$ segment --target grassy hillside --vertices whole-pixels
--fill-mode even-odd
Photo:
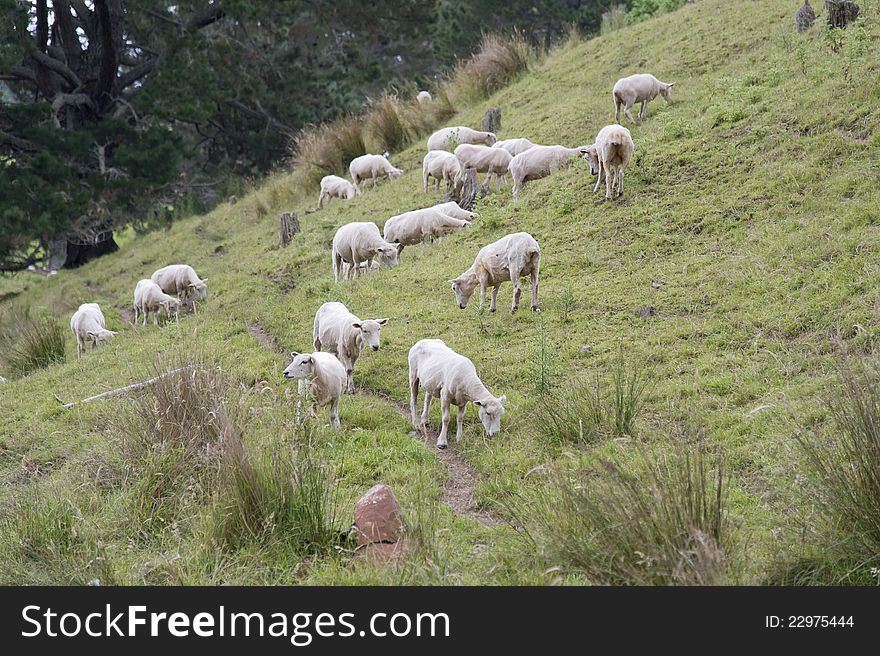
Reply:
[[[0,309],[8,314],[25,307],[67,319],[80,302],[99,301],[118,336],[112,344],[77,359],[71,334],[66,361],[0,386],[0,582],[294,583],[400,582],[536,584],[595,580],[554,555],[552,530],[530,548],[511,526],[548,486],[548,472],[574,472],[599,459],[614,458],[626,468],[638,452],[667,453],[683,441],[725,458],[736,565],[724,581],[770,581],[784,564],[813,553],[806,537],[816,529],[815,509],[803,485],[807,465],[793,438],[796,430],[830,431],[829,415],[819,400],[833,382],[836,351],[871,351],[878,336],[880,217],[880,72],[876,2],[862,2],[863,23],[834,38],[818,25],[802,36],[792,30],[793,3],[704,0],[667,15],[586,42],[573,41],[534,65],[519,81],[449,121],[476,126],[487,106],[502,108],[504,138],[524,135],[539,143],[586,144],[613,116],[610,88],[621,75],[644,70],[676,83],[673,102],[653,101],[647,121],[630,127],[637,147],[624,199],[609,203],[596,193],[585,161],[527,187],[515,203],[508,187],[482,200],[474,228],[429,246],[406,248],[399,266],[350,283],[333,284],[328,246],[337,227],[349,221],[376,221],[441,199],[420,189],[421,144],[392,158],[407,174],[353,201],[304,215],[313,203],[280,174],[235,205],[174,223],[170,230],[133,239],[111,256],[47,279],[25,274],[0,281]],[[128,455],[131,403],[122,397],[63,409],[60,404],[148,378],[152,371],[191,353],[222,368],[242,397],[241,430],[250,453],[275,458],[290,445],[335,468],[341,529],[348,527],[353,501],[377,481],[393,485],[421,546],[404,566],[382,569],[331,549],[313,554],[283,533],[230,548],[212,539],[213,483],[200,495],[181,482],[174,513],[144,512],[144,478]],[[470,408],[463,440],[449,449],[475,477],[475,501],[486,523],[449,508],[450,464],[416,438],[394,404],[408,404],[406,353],[415,340],[436,336],[473,360],[489,389],[508,398],[502,433],[488,440]],[[280,377],[287,360],[254,337],[289,351],[310,349],[313,312],[326,300],[340,300],[361,317],[390,317],[380,352],[364,354],[354,374],[361,391],[342,400],[340,434],[330,432],[324,410],[311,428],[296,428],[293,385]],[[496,315],[457,308],[447,281],[467,269],[480,246],[520,229],[531,233],[541,245],[540,314],[508,312],[512,288],[502,287]],[[586,379],[610,385],[621,353],[624,372],[642,371],[648,382],[645,405],[630,436],[608,428],[572,441],[543,430],[542,408]],[[177,325],[133,327],[126,314],[135,283],[162,265],[188,261],[209,281],[209,301]],[[278,213],[298,208],[304,230],[286,250],[277,248]]]

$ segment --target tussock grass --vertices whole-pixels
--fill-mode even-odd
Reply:
[[[446,91],[456,104],[474,102],[481,100],[509,84],[528,69],[531,56],[531,47],[525,35],[515,30],[508,38],[493,34],[485,35],[476,53],[469,59],[456,66],[450,78]]]
[[[612,6],[602,14],[600,29],[600,35],[606,35],[622,28],[627,25],[627,10],[625,5],[612,5]]]
[[[407,129],[402,119],[398,101],[396,97],[386,94],[376,101],[371,103],[367,111],[365,121],[368,133],[379,146],[379,150],[397,151],[410,143],[413,135]]]
[[[624,463],[606,461],[599,465],[572,471],[559,471],[553,476],[551,485],[544,487],[517,510],[528,540],[542,556],[546,565],[584,574],[592,583],[619,585],[707,585],[731,582],[736,570],[733,550],[735,546],[729,516],[726,480],[722,460],[712,459],[702,446],[685,446],[672,453],[641,451]]]
[[[57,318],[44,314],[34,316],[29,310],[0,318],[0,362],[5,372],[22,377],[65,360],[66,349],[64,325]]]
[[[292,146],[292,162],[298,174],[298,183],[308,189],[317,188],[323,176],[333,174],[343,176],[347,175],[347,167],[353,159],[367,152],[362,122],[359,117],[349,115],[324,124],[303,129],[296,138]]]

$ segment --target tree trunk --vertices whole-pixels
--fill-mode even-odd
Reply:
[[[454,201],[463,209],[467,211],[473,211],[476,199],[478,195],[483,196],[487,193],[481,188],[477,179],[476,168],[469,167],[464,170],[464,182],[458,193],[454,190],[445,197],[445,202]]]
[[[107,231],[101,234],[96,243],[78,243],[69,241],[67,245],[67,252],[63,267],[69,269],[79,267],[94,258],[120,250],[114,239],[112,231]]]
[[[860,9],[859,5],[849,0],[825,0],[825,6],[826,14],[829,25],[833,28],[846,28],[849,23],[853,22],[857,19]]]
[[[294,211],[292,218],[290,212],[285,212],[280,215],[280,246],[283,248],[287,246],[291,242],[294,235],[301,231],[297,213]]]
[[[482,131],[497,133],[501,128],[501,113],[500,109],[496,107],[497,108],[491,108],[487,110],[482,119]]]

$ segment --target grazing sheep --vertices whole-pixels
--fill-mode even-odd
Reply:
[[[325,348],[336,356],[345,369],[347,377],[346,386],[347,391],[353,391],[353,370],[363,347],[368,345],[374,352],[380,349],[380,328],[388,323],[389,318],[361,320],[350,312],[343,303],[335,302],[327,302],[322,305],[316,313],[313,328],[314,347],[317,352]]]
[[[462,209],[454,200],[434,205],[433,208],[439,210],[448,215],[462,220],[471,221],[477,218],[477,213],[467,211]]]
[[[469,221],[453,217],[433,207],[411,211],[389,218],[384,225],[384,239],[390,243],[394,242],[399,243],[401,252],[405,246],[419,243],[430,237],[439,238],[457,230],[470,227]]]
[[[400,176],[404,171],[391,165],[387,158],[387,153],[382,155],[368,154],[357,157],[350,163],[349,169],[354,185],[360,190],[363,182],[368,179],[372,179],[374,190],[377,186],[377,178],[386,177],[393,180]]]
[[[150,312],[154,313],[154,325],[158,325],[158,316],[163,310],[168,318],[178,318],[181,303],[179,299],[164,293],[159,285],[148,279],[142,279],[137,284],[134,294],[134,323],[137,323],[139,313],[143,313],[143,320],[142,325],[146,326],[147,317]]]
[[[321,179],[320,189],[320,193],[318,201],[318,207],[323,209],[325,197],[326,198],[328,207],[333,197],[348,200],[360,195],[360,189],[347,180],[341,177],[334,175],[328,175]]]
[[[332,244],[332,263],[335,281],[338,282],[340,276],[351,278],[356,277],[361,270],[361,263],[366,263],[366,271],[370,270],[374,258],[380,259],[389,269],[397,265],[401,246],[398,244],[386,242],[381,236],[375,223],[369,222],[353,222],[340,227],[335,234]],[[347,271],[343,269],[344,264],[352,265]]]
[[[157,270],[152,274],[151,279],[167,294],[176,295],[184,307],[191,306],[195,314],[196,308],[195,300],[202,300],[206,298],[206,287],[207,279],[200,279],[191,265],[177,264],[167,266]]]
[[[514,138],[495,142],[496,143],[491,147],[504,149],[513,157],[537,145],[526,138]]]
[[[496,179],[496,189],[500,189],[501,180],[506,179],[512,156],[507,150],[479,145],[464,144],[457,146],[454,152],[460,163],[462,169],[473,168],[479,173],[487,173],[485,184],[487,188],[493,175]]]
[[[604,175],[606,185],[606,199],[622,196],[624,173],[630,162],[634,151],[634,144],[629,130],[617,124],[605,126],[598,134],[595,143],[587,148],[583,157],[590,162],[591,171],[599,174],[594,191],[598,190]]]
[[[427,144],[429,151],[436,150],[447,150],[452,149],[461,144],[482,144],[488,146],[492,146],[497,140],[495,133],[474,130],[468,127],[462,126],[455,126],[443,128],[433,133],[429,138]]]
[[[663,83],[650,74],[636,74],[628,77],[619,79],[614,86],[612,93],[615,110],[615,122],[620,123],[620,109],[624,106],[624,112],[631,123],[634,121],[630,110],[635,103],[642,103],[638,115],[640,119],[645,119],[647,115],[647,104],[659,94],[668,102],[670,102],[672,88],[675,83]]]
[[[419,104],[430,104],[433,100],[431,95],[428,91],[422,90],[417,94],[416,99]]]
[[[447,449],[447,437],[451,405],[457,405],[457,422],[456,441],[461,439],[463,423],[467,403],[471,402],[476,406],[486,434],[491,437],[500,430],[501,417],[505,411],[503,405],[507,396],[494,397],[481,381],[471,360],[455,352],[438,339],[422,339],[410,349],[408,357],[409,371],[411,420],[414,428],[421,429],[427,425],[431,401],[435,397],[441,398],[442,426],[436,442],[437,449]],[[425,389],[425,399],[421,418],[416,414],[419,385]]]
[[[91,342],[92,349],[110,341],[118,332],[105,329],[105,318],[98,303],[85,303],[80,305],[78,309],[71,318],[70,327],[76,338],[77,344],[77,354],[81,355],[85,348],[85,344]]]
[[[428,179],[432,176],[435,180],[435,191],[439,191],[441,181],[445,181],[447,193],[451,190],[458,190],[463,182],[460,162],[456,156],[446,151],[438,150],[428,152],[423,160],[423,183],[424,191],[428,193]]]
[[[525,182],[546,177],[554,172],[567,166],[574,157],[583,157],[586,146],[571,148],[558,145],[547,146],[537,145],[511,158],[509,168],[513,181],[513,196],[517,197]]]
[[[316,352],[310,354],[291,352],[293,362],[283,371],[283,376],[288,379],[296,379],[300,381],[299,389],[302,390],[306,383],[313,401],[309,414],[314,414],[315,405],[323,407],[330,404],[330,422],[332,427],[338,430],[340,426],[338,407],[346,380],[346,370],[336,357],[329,353]]]
[[[540,263],[540,249],[536,240],[528,233],[520,232],[508,235],[482,248],[478,253],[471,267],[455,279],[449,281],[456,296],[456,300],[460,308],[464,310],[478,283],[480,287],[480,308],[484,306],[487,287],[492,287],[490,312],[495,312],[498,289],[503,282],[510,281],[514,284],[514,293],[511,312],[517,311],[522,291],[519,280],[522,276],[531,275],[531,309],[536,312],[540,312],[537,305],[538,283]]]

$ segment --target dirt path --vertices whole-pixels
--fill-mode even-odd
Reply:
[[[435,443],[438,433],[432,428],[428,428],[426,432],[418,433],[412,430],[411,435],[416,436],[434,453],[447,469],[447,476],[443,490],[443,500],[456,515],[466,517],[487,526],[502,525],[503,520],[489,512],[477,508],[475,501],[475,488],[478,475],[474,468],[451,446],[444,450],[436,450]],[[387,394],[370,388],[358,387],[356,392],[364,397],[377,398],[390,405],[394,411],[409,423],[410,419],[410,412],[408,407]],[[263,348],[281,354],[283,351],[276,339],[258,324],[246,324],[246,329]]]

